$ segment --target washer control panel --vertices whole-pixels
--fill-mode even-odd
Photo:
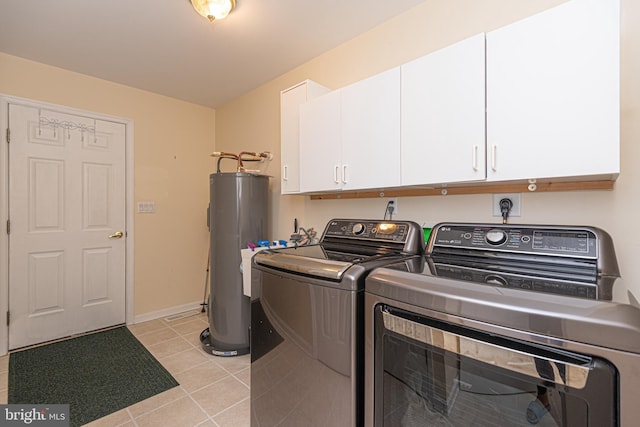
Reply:
[[[394,221],[356,220],[340,220],[334,219],[329,222],[323,235],[323,240],[325,237],[340,238],[356,238],[366,240],[379,241],[406,242],[413,230],[410,222]]]
[[[464,249],[477,249],[493,251],[571,256],[583,258],[597,258],[597,237],[595,233],[587,228],[569,227],[489,224],[438,224],[432,234],[432,238],[429,244],[428,250],[437,247],[450,247]]]

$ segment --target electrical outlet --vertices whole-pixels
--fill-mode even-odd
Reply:
[[[389,208],[393,208],[393,209],[390,213],[394,216],[398,215],[398,199],[396,198],[390,198],[387,203]]]
[[[509,217],[517,217],[521,216],[521,206],[520,193],[501,193],[499,194],[493,194],[492,215],[495,217],[502,217],[500,206],[500,202],[503,198],[507,198],[512,201],[513,205],[509,213]]]

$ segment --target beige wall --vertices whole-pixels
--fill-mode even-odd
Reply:
[[[385,201],[373,199],[350,201],[312,201],[302,196],[280,196],[279,94],[281,90],[308,78],[332,88],[338,88],[398,65],[477,33],[490,30],[560,3],[565,0],[430,0],[408,12],[293,70],[215,111],[211,109],[0,53],[0,93],[58,104],[133,119],[135,124],[134,147],[135,201],[156,201],[157,214],[135,214],[135,315],[143,315],[201,301],[203,290],[208,241],[205,211],[208,201],[208,174],[214,170],[214,162],[208,155],[214,148],[228,152],[271,150],[276,156],[267,171],[274,176],[271,184],[272,238],[286,238],[292,231],[294,218],[298,218],[301,225],[322,230],[329,218],[336,217],[382,217]],[[640,15],[640,4],[632,0],[622,0],[622,10],[621,175],[613,192],[590,192],[522,194],[523,215],[517,222],[536,223],[584,224],[603,227],[613,235],[623,276],[616,286],[616,298],[623,299],[628,288],[640,298],[640,264],[635,260],[640,244],[629,230],[640,206],[637,195],[640,187],[640,174],[634,164],[640,157],[640,146],[633,143],[640,138],[640,31],[632,18]],[[399,203],[400,217],[420,222],[461,221],[493,221],[490,195],[400,198]]]
[[[156,201],[156,214],[135,214],[134,269],[134,311],[136,315],[143,315],[201,301],[204,287],[208,239],[206,223],[206,209],[208,202],[208,175],[212,170],[213,160],[207,155],[214,150],[215,110],[143,91],[0,53],[0,93],[133,119],[134,123],[134,201]]]
[[[561,0],[530,1],[524,0],[431,0],[398,17],[291,71],[217,110],[216,133],[217,148],[233,151],[252,146],[263,149],[270,148],[276,155],[272,166],[273,238],[287,237],[292,231],[293,218],[297,217],[303,226],[321,230],[331,217],[367,217],[382,218],[386,201],[377,199],[311,201],[307,196],[279,196],[279,91],[308,78],[335,89],[398,65],[477,33],[494,29],[544,9],[565,2]],[[522,194],[522,216],[516,220],[523,223],[575,224],[599,226],[612,233],[623,278],[616,283],[615,299],[626,300],[627,289],[640,298],[640,264],[635,258],[640,252],[640,239],[629,228],[635,226],[639,208],[640,171],[637,165],[640,155],[640,100],[640,27],[634,24],[640,14],[640,4],[634,0],[622,0],[621,64],[621,174],[613,191]],[[399,198],[400,217],[420,222],[459,221],[493,222],[498,220],[491,215],[491,195],[482,195]]]

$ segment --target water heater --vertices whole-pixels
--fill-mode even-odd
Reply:
[[[210,175],[210,204],[209,213],[210,235],[210,295],[208,305],[208,313],[209,327],[202,332],[200,339],[204,350],[217,356],[235,356],[249,353],[250,299],[243,291],[241,267],[242,263],[241,250],[251,243],[268,238],[268,198],[269,176],[242,172],[224,173],[219,172]]]

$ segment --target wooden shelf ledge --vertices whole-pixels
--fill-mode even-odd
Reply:
[[[511,193],[532,193],[566,191],[607,190],[613,190],[615,181],[607,180],[600,181],[577,181],[537,182],[531,185],[529,182],[511,183],[483,184],[462,186],[443,186],[435,188],[392,189],[382,190],[352,191],[347,191],[332,193],[314,194],[310,195],[311,200],[350,199],[366,198],[399,197],[438,196],[474,194]]]

